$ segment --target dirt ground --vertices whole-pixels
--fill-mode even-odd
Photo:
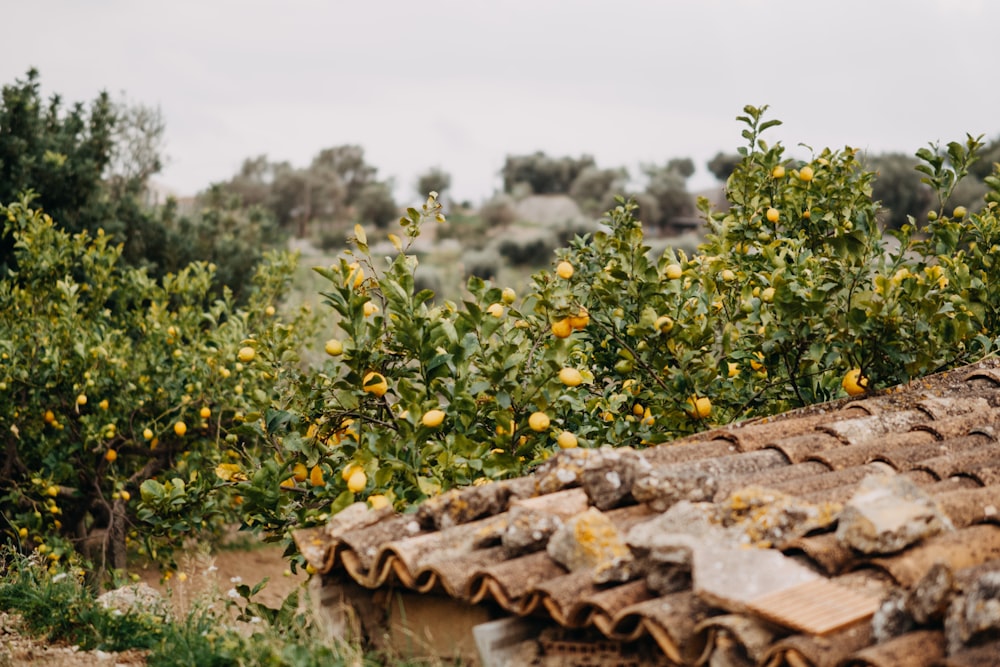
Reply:
[[[132,569],[142,581],[170,598],[176,613],[182,613],[201,596],[222,597],[239,582],[252,587],[266,577],[270,579],[264,588],[254,599],[271,607],[278,607],[287,595],[306,581],[307,575],[300,571],[295,575],[287,574],[288,565],[282,554],[282,547],[266,545],[248,549],[229,547],[210,553],[203,550],[196,550],[178,559],[179,571],[169,581],[161,583],[161,573],[154,567]],[[30,665],[44,665],[48,667],[82,667],[92,665],[144,665],[146,661],[142,652],[107,653],[100,651],[81,651],[76,647],[55,645],[25,637],[19,631],[17,618],[0,611],[0,667],[26,667]],[[181,571],[186,577],[178,576]]]
[[[269,582],[253,599],[271,607],[278,607],[289,593],[306,581],[307,575],[300,569],[294,576],[290,573],[288,563],[282,556],[282,548],[275,545],[262,545],[248,549],[232,547],[223,548],[212,553],[193,552],[178,558],[179,571],[169,580],[161,583],[162,573],[154,567],[133,570],[144,582],[171,598],[176,611],[183,612],[200,596],[225,596],[230,589],[241,582],[252,587],[267,577]]]

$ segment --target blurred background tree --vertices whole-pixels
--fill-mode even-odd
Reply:
[[[935,197],[930,187],[920,181],[922,176],[915,168],[919,162],[915,157],[900,153],[885,153],[867,158],[865,166],[878,174],[872,185],[873,197],[882,203],[880,221],[884,226],[897,229],[907,222],[907,215],[918,217],[925,213],[935,205]]]
[[[210,192],[200,211],[183,217],[174,201],[158,202],[152,179],[163,167],[165,122],[159,109],[113,100],[103,91],[88,106],[80,101],[65,108],[59,95],[43,99],[39,72],[30,68],[25,77],[3,87],[0,96],[0,202],[10,204],[29,191],[34,193],[34,205],[43,209],[60,227],[71,233],[103,231],[123,247],[123,260],[131,266],[144,267],[154,279],[199,260],[216,263],[218,270],[212,295],[219,296],[228,286],[238,299],[245,298],[250,276],[265,250],[280,242],[271,213]],[[262,162],[247,162],[240,174],[247,184],[267,178]],[[8,267],[13,260],[11,235],[0,235],[0,268]]]
[[[665,165],[646,164],[642,166],[642,170],[647,179],[645,193],[655,203],[658,210],[658,218],[643,218],[643,222],[656,226],[662,234],[678,219],[691,218],[695,215],[695,201],[687,189],[686,180],[694,171],[694,163],[688,158],[670,159]],[[645,216],[645,212],[639,212]]]
[[[576,201],[582,211],[591,216],[598,217],[614,206],[614,197],[626,191],[628,180],[628,172],[624,168],[604,169],[593,166],[589,166],[580,171],[570,186],[568,194]]]
[[[707,168],[713,175],[718,180],[725,183],[737,165],[741,162],[742,158],[739,154],[733,153],[724,153],[720,151],[706,164]]]
[[[567,157],[553,158],[540,151],[529,155],[508,155],[501,171],[504,192],[513,195],[520,185],[528,190],[528,194],[567,194],[575,180],[584,169],[596,166],[594,159],[587,154],[578,158]]]
[[[246,159],[237,173],[231,179],[214,185],[225,193],[238,196],[244,205],[258,205],[269,211],[281,229],[300,238],[341,227],[350,222],[370,223],[383,228],[398,216],[398,207],[393,198],[391,182],[378,180],[376,168],[365,161],[363,148],[355,145],[343,145],[320,150],[306,168],[297,168],[286,162],[271,162],[263,155]]]
[[[433,167],[418,176],[416,188],[418,199],[427,197],[428,193],[433,191],[438,193],[440,201],[445,201],[445,193],[450,189],[452,180],[450,174],[439,167]]]

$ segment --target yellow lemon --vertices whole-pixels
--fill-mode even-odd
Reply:
[[[557,438],[557,445],[562,449],[570,449],[578,447],[578,438],[571,431],[562,431]]]
[[[211,414],[211,409],[206,406],[201,408],[199,414],[202,419],[206,419],[210,418]]]
[[[536,411],[530,415],[528,422],[530,428],[538,433],[546,430],[550,427],[550,418],[544,412]]]
[[[776,208],[770,207],[766,212],[766,218],[769,222],[774,223],[778,222],[780,216],[780,212]]]
[[[86,395],[85,394],[81,394],[77,396],[76,400],[76,404],[80,406],[86,405],[87,401],[88,400]]]
[[[323,486],[325,482],[322,468],[318,465],[316,465],[310,470],[309,477],[310,485],[314,487]]]
[[[293,470],[294,480],[297,482],[304,482],[308,477],[308,470],[303,463],[299,462],[294,465]]]
[[[552,332],[555,337],[560,338],[567,338],[572,332],[572,326],[568,318],[552,323]]]
[[[357,493],[363,490],[367,485],[367,478],[365,472],[360,469],[356,469],[347,480],[347,489],[353,493]]]
[[[445,413],[439,409],[433,409],[426,412],[422,417],[421,421],[424,426],[431,428],[433,428],[441,425],[445,417]]]
[[[665,315],[658,317],[653,326],[662,333],[665,334],[669,333],[674,328],[674,322],[671,317]]]
[[[174,422],[173,429],[175,433],[178,437],[182,437],[187,433],[187,428],[186,424],[182,421]]]
[[[362,469],[360,465],[353,462],[344,467],[341,473],[341,476],[344,481],[347,481],[354,472]]]
[[[368,501],[373,510],[379,510],[390,505],[390,501],[385,495],[379,494],[374,494],[368,497]]]
[[[576,368],[567,367],[560,370],[559,375],[559,379],[565,386],[573,387],[579,386],[583,382],[583,378],[581,374]]]
[[[590,320],[589,312],[585,308],[581,308],[577,315],[568,317],[569,324],[573,330],[582,330],[589,324]]]
[[[378,307],[374,302],[369,301],[364,304],[363,308],[363,312],[365,317],[369,317],[373,315],[379,311]]]
[[[244,346],[239,350],[238,354],[238,358],[240,362],[245,363],[249,363],[253,361],[256,355],[254,348],[250,346]]]
[[[711,413],[712,405],[710,399],[706,397],[690,397],[687,402],[689,406],[688,413],[691,416],[700,419],[707,418]]]
[[[561,278],[566,279],[570,279],[574,273],[574,269],[573,265],[569,262],[564,260],[558,263],[556,270],[557,275]]]
[[[108,449],[105,454],[104,458],[109,462],[114,462],[117,458],[117,454],[116,450],[112,449]]]
[[[966,207],[962,206],[957,206],[953,211],[953,217],[956,219],[962,219],[967,215],[967,211]]]
[[[671,280],[675,280],[681,277],[683,272],[681,266],[678,264],[672,264],[666,267],[666,277]]]
[[[799,176],[800,180],[807,182],[813,181],[814,173],[812,168],[808,166],[803,166],[799,171]]]
[[[364,376],[362,385],[363,390],[376,396],[381,397],[388,391],[388,385],[384,376],[376,372],[370,372]]]
[[[325,344],[324,349],[327,354],[331,356],[340,356],[343,352],[343,343],[337,339],[328,339]]]
[[[507,287],[502,290],[501,297],[502,301],[506,304],[509,305],[513,304],[516,299],[516,293],[514,289]]]
[[[861,369],[855,368],[848,371],[845,375],[842,381],[842,386],[847,393],[851,396],[857,396],[865,394],[867,390],[869,382],[868,378],[861,375]]]
[[[504,313],[504,308],[502,304],[498,302],[490,305],[486,310],[488,314],[494,317],[499,318],[503,317]]]
[[[773,168],[772,173],[773,178],[780,179],[784,177],[786,172],[785,168],[781,165],[778,165]]]

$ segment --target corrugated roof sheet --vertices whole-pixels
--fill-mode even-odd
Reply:
[[[614,641],[651,640],[670,664],[704,664],[714,656],[740,654],[751,665],[1000,665],[1000,604],[990,591],[1000,591],[1000,362],[988,362],[917,381],[876,396],[818,406],[747,424],[732,425],[648,450],[571,450],[557,454],[531,477],[449,492],[424,503],[415,514],[399,515],[358,504],[336,516],[327,527],[297,531],[295,538],[305,558],[331,581],[349,580],[370,589],[392,587],[446,595],[469,604],[491,604],[511,615],[535,617],[568,629],[582,628]],[[612,527],[615,545],[589,544],[558,529],[590,512]],[[873,488],[871,475],[898,481]],[[729,589],[712,589],[724,572]],[[573,560],[573,549],[585,550],[589,559]],[[756,555],[771,554],[765,567]]]

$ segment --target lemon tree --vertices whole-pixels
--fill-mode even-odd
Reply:
[[[102,233],[68,235],[26,199],[0,209],[7,239],[14,247],[13,269],[0,281],[0,430],[3,434],[0,492],[3,537],[58,562],[82,550],[99,565],[123,567],[128,545],[169,563],[171,549],[186,535],[210,531],[225,522],[237,521],[234,484],[247,477],[239,463],[243,451],[251,451],[262,442],[235,431],[271,404],[276,385],[265,361],[293,363],[310,324],[304,312],[286,318],[268,316],[267,309],[280,301],[292,268],[291,257],[273,255],[255,277],[246,307],[236,307],[230,297],[212,297],[214,268],[202,262],[159,280],[121,262],[121,249]]]
[[[926,179],[939,194],[940,207],[885,237],[870,189],[876,175],[863,169],[855,149],[821,150],[804,159],[789,158],[781,144],[769,144],[762,136],[779,121],[764,119],[764,109],[748,106],[739,118],[747,144],[727,185],[728,207],[721,211],[699,202],[709,235],[692,256],[673,249],[651,253],[633,203],[620,199],[598,232],[576,237],[553,257],[550,269],[537,272],[525,292],[471,277],[460,303],[440,299],[432,291],[416,289],[419,259],[411,249],[424,224],[447,224],[435,194],[400,218],[400,233],[387,236],[393,251],[374,253],[363,229],[355,228],[352,251],[339,262],[314,269],[327,281],[323,292],[335,337],[323,366],[304,370],[275,362],[270,370],[286,389],[256,432],[277,452],[273,457],[248,456],[244,464],[254,475],[239,482],[247,523],[278,534],[292,526],[321,522],[355,500],[403,507],[449,488],[523,474],[561,448],[658,444],[709,427],[830,399],[858,395],[981,357],[998,348],[1000,292],[995,256],[1000,244],[1000,183],[995,175],[982,210],[948,210],[950,192],[977,155],[978,139],[921,150]]]

